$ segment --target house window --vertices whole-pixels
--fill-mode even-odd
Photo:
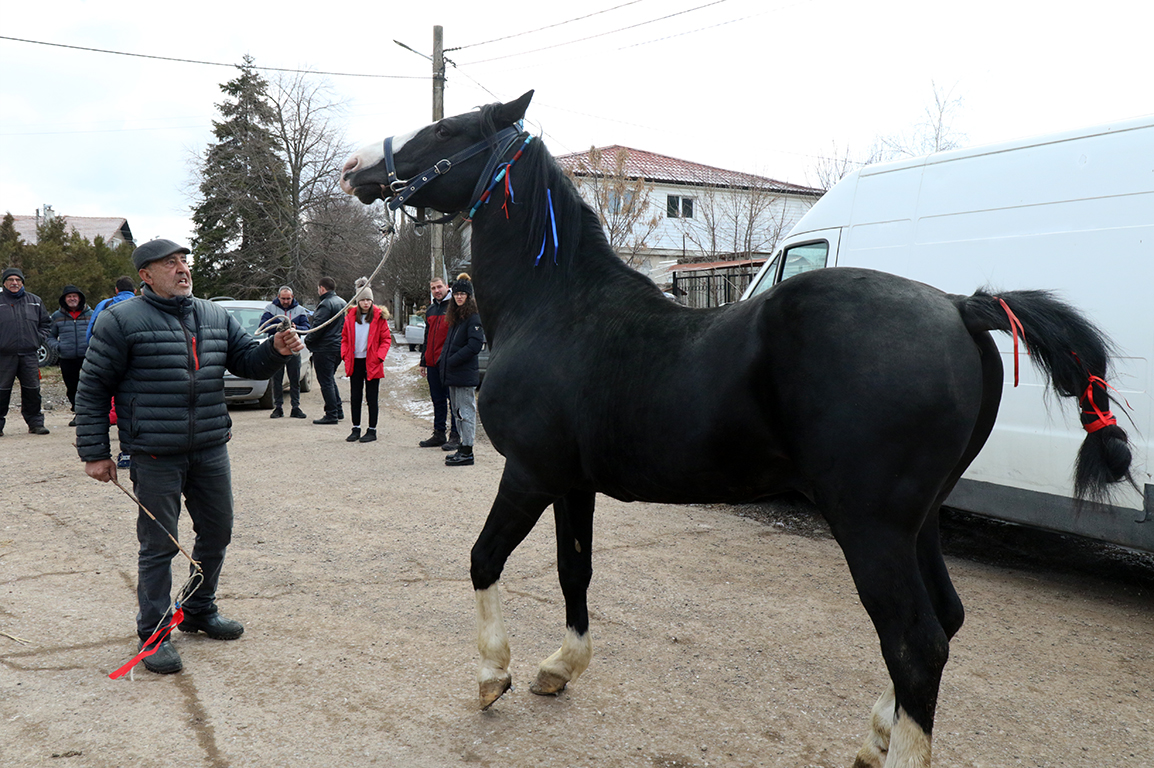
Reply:
[[[693,218],[694,214],[694,198],[671,195],[667,195],[667,218]]]

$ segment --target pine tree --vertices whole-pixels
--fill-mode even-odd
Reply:
[[[194,284],[201,295],[229,294],[239,297],[264,295],[277,276],[286,272],[290,237],[295,229],[285,192],[290,186],[273,130],[276,115],[268,99],[268,82],[254,69],[252,57],[246,56],[237,77],[220,86],[229,100],[217,105],[223,120],[213,122],[216,142],[206,149],[199,171],[200,202],[192,209],[195,232],[192,243]]]

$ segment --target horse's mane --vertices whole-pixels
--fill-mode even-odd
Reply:
[[[661,295],[655,284],[645,276],[626,265],[612,250],[596,211],[583,199],[575,186],[539,138],[534,136],[513,168],[512,183],[516,203],[529,213],[529,221],[523,246],[526,251],[535,255],[544,247],[540,265],[550,264],[574,277],[577,270],[586,275],[593,272],[599,281],[610,279],[627,281],[630,290],[635,291],[644,286],[657,295]],[[486,135],[492,135],[498,130],[492,117],[500,104],[492,104],[481,108],[482,129]],[[556,227],[556,244],[553,239],[554,223]]]

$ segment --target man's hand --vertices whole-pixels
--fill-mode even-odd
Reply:
[[[421,368],[420,366],[420,377],[425,378],[427,374],[427,368],[422,366]]]
[[[112,459],[106,459],[102,460],[85,462],[85,471],[87,475],[102,482],[107,482],[117,479],[117,469],[116,462]]]
[[[305,348],[304,344],[297,334],[294,328],[290,327],[275,334],[273,340],[274,348],[279,354],[284,355],[297,354]]]

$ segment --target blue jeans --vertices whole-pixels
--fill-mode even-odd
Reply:
[[[158,520],[154,521],[142,510],[138,511],[137,532],[140,545],[138,561],[138,603],[137,630],[143,639],[153,632],[167,610],[172,599],[172,559],[180,552],[164,531],[176,536],[182,494],[193,526],[195,542],[191,552],[193,559],[199,561],[204,573],[204,581],[183,606],[186,613],[204,615],[216,612],[215,597],[226,549],[230,542],[233,523],[233,501],[230,463],[226,444],[185,454],[158,457],[138,453],[133,455],[131,473],[134,492],[140,501]],[[196,570],[189,564],[190,575]]]
[[[434,423],[433,427],[435,431],[445,432],[447,419],[450,425],[450,434],[456,436],[458,431],[455,414],[451,414],[448,403],[449,397],[449,388],[442,383],[439,368],[429,366],[426,370],[426,376],[434,409]]]
[[[324,416],[329,417],[337,417],[342,411],[341,401],[339,391],[335,381],[335,373],[340,360],[339,352],[318,351],[313,354],[314,373],[324,401]]]

